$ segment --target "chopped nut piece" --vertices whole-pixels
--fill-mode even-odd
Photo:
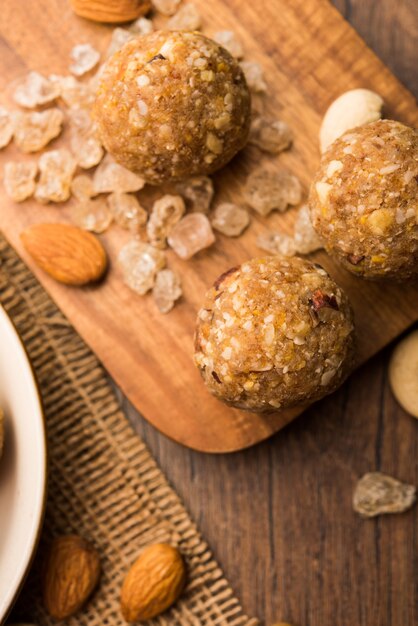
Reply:
[[[178,31],[186,30],[191,31],[200,30],[202,21],[200,14],[196,6],[192,3],[189,3],[182,6],[178,11],[167,23],[168,30],[180,30]]]
[[[185,212],[185,205],[181,196],[165,195],[154,203],[147,226],[147,233],[150,243],[156,247],[161,248],[166,248],[167,244],[166,239],[174,225],[178,222]]]
[[[235,33],[231,31],[219,31],[214,34],[213,39],[218,43],[224,47],[234,57],[239,59],[243,57],[244,53],[242,45],[236,37]]]
[[[106,59],[112,56],[112,55],[123,47],[123,45],[135,37],[135,33],[125,29],[118,27],[113,30],[111,40],[105,55]]]
[[[50,142],[51,140],[59,135],[61,131],[64,117],[62,111],[57,108],[52,108],[41,112],[21,113],[17,114],[16,121],[16,126],[14,134],[14,139],[17,146],[25,153],[36,152],[40,150]]]
[[[103,157],[104,151],[98,138],[96,137],[95,130],[88,112],[84,110],[80,109],[71,112],[70,116],[73,124],[71,128],[70,145],[72,151],[77,161],[78,165],[84,169],[88,169],[98,164]]]
[[[262,117],[256,117],[253,121],[250,129],[249,142],[255,145],[265,152],[274,153],[279,153],[290,147],[293,139],[293,134],[287,124],[280,120],[272,120]]]
[[[76,45],[72,49],[70,55],[72,62],[69,68],[72,73],[77,76],[81,76],[93,69],[98,63],[100,59],[100,53],[89,43]]]
[[[185,198],[187,209],[191,212],[199,212],[207,214],[209,211],[214,194],[214,188],[212,179],[206,176],[197,176],[181,181],[176,184],[176,191]]]
[[[168,237],[168,244],[181,259],[189,259],[198,252],[210,246],[214,243],[215,239],[210,223],[207,217],[201,213],[194,213],[185,216],[173,227]]]
[[[7,111],[6,109],[0,106],[0,149],[8,145],[13,135],[15,127],[15,116]]]
[[[43,203],[54,202],[65,202],[70,196],[70,188],[72,177],[76,168],[76,163],[69,151],[64,149],[46,152],[40,156],[39,163],[40,179],[35,192],[35,197],[38,201]]]
[[[115,162],[108,153],[96,170],[93,177],[93,185],[96,193],[123,192],[134,192],[142,189],[145,183],[143,179]]]
[[[71,216],[72,220],[76,225],[85,230],[91,231],[95,233],[101,233],[107,230],[111,223],[113,218],[113,216],[104,197],[100,197],[96,199],[84,198],[71,208]]]
[[[124,282],[134,291],[141,295],[147,293],[154,285],[156,276],[159,271],[165,267],[166,261],[165,253],[157,249],[149,244],[134,240],[125,245],[118,254],[118,262],[121,268]]]
[[[211,221],[212,227],[227,236],[232,237],[237,237],[246,229],[250,222],[248,211],[232,203],[222,203],[216,207],[212,214]]]
[[[288,257],[294,256],[296,253],[295,241],[293,237],[285,233],[279,233],[277,232],[273,233],[270,232],[259,235],[257,239],[257,244],[259,248],[270,253],[275,255],[278,254]]]
[[[80,82],[73,76],[68,76],[50,75],[49,80],[55,84],[59,90],[59,94],[65,105],[73,109],[86,108],[90,108],[93,102],[94,102],[95,94],[90,84]]]
[[[92,178],[86,175],[82,174],[75,177],[72,181],[70,186],[72,195],[79,200],[91,198],[96,195],[96,194],[93,188],[93,183]]]
[[[21,202],[31,196],[32,196],[35,190],[35,178],[37,173],[38,167],[35,162],[7,162],[4,167],[4,183],[6,194],[16,202]]]
[[[175,14],[182,0],[153,0],[152,3],[155,9],[159,12],[167,16],[171,16]]]
[[[259,213],[264,216],[268,215],[273,209],[283,212],[287,209],[289,205],[297,205],[301,200],[302,191],[299,180],[294,176],[284,171],[276,172],[272,172],[262,169],[256,170],[248,177],[245,188],[245,196],[248,203],[251,207]]]
[[[309,254],[324,247],[321,240],[314,229],[311,221],[309,208],[307,205],[303,205],[299,210],[294,229],[294,237],[296,249],[296,252],[300,254]]]
[[[150,19],[144,17],[140,17],[132,23],[129,27],[129,31],[137,35],[145,35],[153,32],[154,28],[153,23]]]
[[[267,88],[266,84],[264,80],[264,76],[262,68],[259,63],[250,61],[242,61],[240,64],[243,71],[249,88],[253,91],[257,93],[261,92],[265,92]]]
[[[153,297],[158,308],[161,313],[168,313],[173,307],[175,303],[182,295],[181,283],[179,278],[171,269],[164,269],[158,272],[153,290]]]
[[[353,507],[356,512],[365,517],[373,517],[381,514],[392,513],[401,513],[411,508],[415,502],[416,498],[416,490],[415,486],[401,482],[381,472],[371,472],[364,475],[358,482],[355,489],[353,499]]]
[[[13,94],[13,99],[21,106],[27,108],[33,108],[54,101],[59,95],[59,90],[58,86],[37,72],[30,72],[27,76],[24,81],[17,86]]]
[[[148,213],[140,204],[135,196],[130,194],[115,192],[109,195],[108,200],[109,207],[117,224],[123,228],[129,230],[134,233],[137,233],[141,227],[146,224],[148,217]]]

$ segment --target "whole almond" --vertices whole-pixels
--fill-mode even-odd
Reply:
[[[153,544],[145,549],[131,567],[126,576],[122,586],[121,595],[121,610],[124,618],[129,622],[148,620],[162,613],[176,601],[184,588],[186,576],[185,564],[178,550],[167,544]]]
[[[71,0],[71,4],[74,11],[79,16],[95,21],[113,23],[120,23],[130,21],[144,15],[150,10],[151,6],[150,0],[118,0],[116,3],[115,0]]]
[[[98,582],[100,575],[100,560],[97,552],[88,542],[76,535],[60,536],[52,542],[45,566],[43,585],[43,597],[45,608],[52,617],[59,620],[66,619],[75,613],[85,604]]]
[[[92,234],[72,225],[56,223],[49,224],[36,224],[23,231],[20,236],[24,246],[39,267],[55,279],[63,283],[71,285],[82,285],[96,281],[101,278],[107,268],[107,259],[105,251],[99,240]]]

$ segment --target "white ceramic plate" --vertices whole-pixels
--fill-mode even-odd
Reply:
[[[40,398],[33,372],[24,348],[14,327],[4,311],[0,306],[0,405],[5,411],[5,431],[4,454],[0,461],[0,625],[10,609],[22,584],[31,562],[39,536],[43,517],[46,488],[46,447],[43,415]]]

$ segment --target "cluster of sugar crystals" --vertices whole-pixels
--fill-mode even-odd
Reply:
[[[175,14],[182,0],[153,0],[153,5],[156,10],[164,15],[171,16]]]
[[[13,98],[18,105],[27,108],[34,108],[38,106],[44,105],[53,101],[59,96],[60,91],[58,85],[43,76],[39,72],[31,71],[21,83],[20,81],[13,93]]]
[[[164,314],[169,312],[173,307],[176,301],[181,297],[182,293],[181,282],[178,276],[170,269],[164,269],[158,272],[153,289],[153,297],[159,311]]]
[[[21,112],[16,115],[16,124],[14,132],[14,140],[19,149],[23,152],[28,153],[37,152],[47,145],[52,139],[58,136],[61,132],[64,119],[64,116],[61,110],[57,108],[52,108],[44,111],[25,113]]]
[[[69,67],[70,71],[76,76],[81,76],[90,71],[99,63],[100,58],[100,54],[91,44],[87,43],[85,44],[80,44],[73,47],[71,51],[70,56],[72,62]]]
[[[63,202],[69,199],[71,191],[71,183],[76,167],[76,163],[73,157],[69,151],[65,149],[60,149],[46,152],[42,154],[39,160],[40,179],[35,192],[35,197],[40,203],[57,202]]]
[[[101,196],[95,199],[87,198],[80,199],[71,209],[71,216],[74,223],[81,228],[96,233],[101,233],[107,230],[111,223],[113,218],[113,216],[105,197]]]
[[[96,193],[127,192],[136,192],[144,187],[145,182],[142,178],[115,162],[108,153],[96,170],[93,177],[93,186]]]
[[[293,134],[289,126],[284,122],[280,120],[271,120],[262,116],[257,116],[252,122],[250,130],[249,142],[255,145],[265,152],[274,153],[279,153],[290,147],[293,139]]]
[[[93,197],[96,195],[93,186],[93,182],[91,177],[85,174],[81,174],[74,177],[71,183],[71,193],[75,198],[79,200]]]
[[[229,237],[238,237],[247,228],[250,222],[250,217],[247,210],[232,203],[220,203],[214,210],[211,216],[211,223],[214,229]]]
[[[261,93],[267,91],[267,86],[264,79],[264,75],[263,70],[259,63],[251,61],[242,61],[240,64],[243,71],[249,88],[256,93]]]
[[[9,162],[5,164],[4,171],[4,184],[7,195],[16,202],[21,202],[33,195],[35,188],[35,179],[38,169],[36,162]]]
[[[168,237],[168,244],[180,258],[187,260],[202,250],[209,247],[216,241],[208,218],[203,213],[191,213],[182,218],[171,230]]]
[[[272,254],[279,254],[290,257],[296,254],[306,255],[321,249],[323,245],[312,225],[308,206],[304,205],[298,210],[298,214],[295,223],[293,236],[284,233],[276,232],[267,232],[260,235],[257,240],[258,247]]]
[[[213,39],[219,44],[225,48],[234,58],[241,59],[244,55],[244,51],[242,46],[240,42],[236,37],[235,32],[226,30],[224,31],[219,31],[214,34]]]
[[[15,127],[15,115],[11,113],[5,108],[0,106],[0,149],[8,145],[12,138],[14,133]]]
[[[191,212],[199,212],[207,214],[209,211],[214,194],[214,187],[212,179],[207,176],[195,176],[176,183],[176,190],[185,200],[187,209]]]
[[[148,213],[140,204],[135,195],[121,192],[112,192],[108,198],[108,204],[113,216],[114,222],[123,228],[132,232],[137,234],[141,227],[146,224],[148,217]]]
[[[134,239],[124,246],[120,251],[118,257],[118,263],[121,270],[124,282],[134,291],[140,295],[144,295],[153,288],[157,274],[161,270],[165,267],[166,263],[165,253],[149,244]]]
[[[167,29],[175,31],[195,31],[200,29],[202,21],[201,16],[196,6],[192,3],[188,3],[181,6],[177,13],[170,18],[167,23]]]
[[[297,177],[285,171],[280,171],[272,172],[263,168],[259,168],[250,175],[247,180],[244,191],[247,203],[257,212],[264,216],[268,215],[273,209],[283,213],[287,209],[289,205],[293,206],[300,203],[302,196],[302,190],[301,185]]]
[[[151,244],[158,248],[166,249],[167,243],[167,237],[175,224],[178,222],[185,212],[185,204],[182,196],[165,195],[154,203],[147,225],[147,235]]]
[[[72,122],[70,140],[70,146],[79,166],[84,169],[89,169],[97,165],[102,159],[104,155],[104,151],[100,141],[96,138],[95,130],[87,110],[81,109],[69,112]]]

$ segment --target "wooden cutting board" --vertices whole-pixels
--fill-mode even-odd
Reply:
[[[166,317],[157,312],[151,297],[138,297],[123,285],[118,269],[113,265],[105,284],[85,289],[67,288],[54,282],[36,268],[20,244],[19,232],[30,224],[43,221],[68,221],[68,206],[55,205],[43,207],[31,201],[16,206],[1,191],[0,227],[26,261],[138,410],[159,430],[182,444],[206,452],[228,452],[248,447],[272,435],[302,410],[260,416],[231,409],[209,396],[192,361],[192,340],[196,314],[206,289],[222,271],[260,253],[256,245],[256,236],[267,229],[291,230],[295,211],[261,220],[254,216],[250,229],[236,241],[219,235],[213,248],[185,263],[169,252],[169,265],[181,273],[185,298]],[[233,29],[244,44],[247,59],[259,61],[265,69],[268,91],[265,101],[267,113],[287,121],[295,132],[294,148],[278,157],[263,156],[256,148],[249,148],[215,178],[217,200],[240,199],[242,186],[249,171],[262,160],[277,168],[287,168],[299,176],[306,190],[318,163],[318,131],[321,117],[329,104],[336,96],[350,88],[367,87],[379,92],[387,102],[386,115],[416,126],[418,114],[414,98],[393,76],[326,0],[260,0],[253,2],[238,0],[196,0],[204,18],[204,33],[209,34],[221,29]],[[0,78],[5,103],[9,83],[33,68],[45,73],[68,73],[69,52],[76,43],[91,42],[103,52],[109,43],[111,27],[92,23],[75,16],[67,3],[60,0],[40,0],[31,3],[3,0],[0,27]],[[391,286],[366,282],[352,276],[334,264],[324,253],[313,255],[346,290],[353,304],[358,331],[359,363],[364,362],[418,318],[418,289],[413,286]],[[112,262],[129,235],[116,226],[101,237]],[[13,146],[0,153],[1,164],[18,156]],[[67,133],[47,147],[65,146]]]

